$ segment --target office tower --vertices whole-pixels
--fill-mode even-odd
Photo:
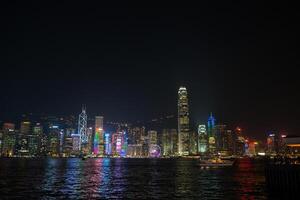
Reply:
[[[252,156],[256,156],[257,152],[256,154],[256,145],[259,144],[255,141],[251,141],[253,142],[249,142],[248,148],[248,152],[249,154],[247,155]]]
[[[93,152],[93,127],[89,127],[87,130],[88,139],[87,152],[89,154]]]
[[[81,144],[79,143],[81,143],[80,136],[77,134],[73,134],[72,137],[72,154],[75,155],[79,155],[80,153],[80,148]]]
[[[270,132],[268,135],[267,140],[267,152],[265,152],[269,155],[274,155],[272,156],[276,155],[277,151],[276,153],[277,140],[276,135],[274,132]]]
[[[189,115],[188,98],[187,91],[185,87],[180,87],[178,93],[178,152],[180,156],[189,155],[189,145],[190,141],[189,134]]]
[[[105,142],[104,140],[105,144],[105,155],[110,156],[111,154],[111,148],[112,150],[111,141],[111,135],[109,133],[105,133]]]
[[[120,156],[122,157],[126,157],[127,153],[128,145],[128,136],[126,132],[126,131],[123,130],[121,134],[122,134],[122,143],[121,152]]]
[[[93,153],[97,155],[103,156],[104,154],[104,133],[103,120],[103,116],[96,116],[95,119],[95,127],[94,144],[94,148]]]
[[[140,144],[141,142],[141,138],[145,131],[145,127],[133,127],[135,128],[130,129],[128,133],[128,144]]]
[[[176,129],[163,129],[162,134],[162,140],[161,144],[162,154],[164,156],[173,156],[177,155],[177,147],[178,137]]]
[[[198,126],[198,151],[200,155],[205,155],[207,153],[208,149],[208,138],[206,129],[206,125],[204,124]]]
[[[216,144],[215,127],[215,121],[216,121],[212,114],[212,112],[208,119],[207,129],[208,137],[208,148],[209,154],[213,155],[214,154],[216,153]]]
[[[93,138],[92,139],[93,135],[93,129],[94,128],[90,127],[88,128],[87,129],[87,133],[86,131],[87,137],[87,141],[86,143],[82,143],[81,146],[81,152],[85,155],[87,155],[91,153],[92,152]]]
[[[82,111],[79,115],[78,124],[78,134],[80,138],[79,150],[80,149],[81,151],[81,145],[84,144],[84,145],[88,143],[87,128],[87,117],[86,110],[85,106],[82,107]]]
[[[31,156],[37,156],[39,155],[40,141],[43,134],[43,129],[40,123],[36,123],[36,124],[33,128],[32,132],[28,135],[28,139],[29,153]]]
[[[116,157],[125,157],[127,154],[128,143],[127,142],[127,135],[125,131],[119,131],[117,132],[112,134],[111,143],[111,154]]]
[[[10,157],[16,154],[17,148],[17,140],[18,132],[15,130],[13,130],[9,128],[7,129],[3,129],[1,133],[2,134],[1,145],[1,149],[0,156],[6,157]]]
[[[60,153],[60,141],[61,135],[59,126],[55,125],[53,125],[49,127],[48,141],[46,142],[48,143],[47,146],[48,155],[56,157],[58,157]]]
[[[235,155],[238,156],[243,156],[245,153],[245,145],[246,141],[243,135],[242,134],[242,129],[238,127],[235,130]]]
[[[170,145],[171,136],[168,129],[163,129],[162,134],[162,155],[165,156],[169,156],[171,153],[170,154],[171,150],[171,143]]]
[[[149,132],[148,130],[149,144],[152,145],[157,145],[158,142],[157,131],[151,130]]]
[[[28,121],[23,121],[22,123],[21,121],[20,132],[21,134],[25,134],[23,135],[29,134],[31,126],[31,123]]]
[[[228,152],[228,156],[230,156],[234,155],[235,149],[235,139],[234,132],[231,130],[226,130],[227,146]]]
[[[157,131],[151,130],[149,131],[148,132],[148,139],[149,155],[150,155],[151,151],[150,153],[151,149],[155,149],[153,147],[157,145],[158,145],[158,138]]]
[[[198,134],[194,131],[190,131],[190,144],[189,151],[191,155],[196,155],[198,151]]]
[[[72,128],[67,128],[65,131],[64,138],[63,155],[63,157],[68,157],[72,155],[73,149],[73,140],[72,135],[76,133],[75,132],[76,130]]]
[[[219,124],[215,126],[215,134],[216,148],[216,152],[223,155],[224,153],[225,155],[228,150],[227,140],[226,133],[226,125],[222,124]]]
[[[59,155],[61,156],[63,153],[64,139],[64,133],[65,135],[64,130],[65,129],[60,129],[59,136]]]

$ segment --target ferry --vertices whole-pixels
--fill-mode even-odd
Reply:
[[[233,166],[234,162],[234,159],[233,161],[231,160],[224,160],[218,157],[213,157],[215,158],[210,158],[204,159],[206,158],[202,159],[200,157],[200,164],[198,164],[202,167],[207,167],[205,168],[212,167],[226,167]]]

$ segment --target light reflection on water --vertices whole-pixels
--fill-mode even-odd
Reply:
[[[74,158],[71,159],[0,159],[0,198],[12,199],[26,195],[32,199],[120,199],[128,198],[133,199],[144,199],[148,198],[159,199],[259,199],[266,199],[265,187],[265,183],[262,166],[250,160],[245,160],[238,162],[237,166],[230,168],[202,170],[200,169],[196,160],[182,159],[111,159],[107,158],[91,159],[83,160]]]

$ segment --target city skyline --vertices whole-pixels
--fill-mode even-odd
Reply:
[[[0,199],[137,199],[297,199],[300,188],[300,109],[299,46],[299,25],[300,13],[298,7],[290,2],[240,1],[161,1],[157,3],[153,1],[6,1],[1,4],[0,87]]]
[[[118,121],[115,121],[110,119],[108,123],[125,123],[144,126],[147,126],[147,124],[152,123],[173,119],[173,122],[169,123],[165,127],[174,128],[179,128],[179,100],[177,104],[178,108],[177,114],[162,114],[158,116],[154,116],[157,118],[146,119],[142,120],[141,119],[131,120],[122,119]],[[288,132],[287,129],[266,128],[264,133],[257,134],[253,134],[239,123],[226,120],[222,121],[220,120],[216,121],[216,119],[212,117],[212,112],[209,112],[206,117],[208,117],[209,121],[213,120],[212,124],[216,125],[221,124],[225,124],[232,129],[236,127],[242,127],[245,134],[249,137],[255,138],[260,140],[265,138],[271,132],[276,132],[284,134],[289,134],[294,135],[294,133]],[[2,120],[2,122],[0,118],[0,123],[11,122],[13,123],[18,122],[26,121],[26,119],[31,120],[33,114],[34,118],[33,119],[38,122],[42,119],[38,117],[56,116],[54,115],[48,115],[45,113],[27,113],[17,116],[19,117],[12,118],[8,120]],[[187,121],[191,121],[187,132],[194,130],[197,132],[197,128],[199,124],[205,123],[206,120],[200,121],[196,121],[192,118]],[[98,113],[94,115],[93,114],[89,114],[87,119],[91,120],[95,117],[97,118]],[[82,112],[86,113],[86,104],[82,104]],[[186,87],[180,86],[178,90],[186,90]],[[57,115],[57,117],[66,117],[69,115]],[[73,114],[70,114],[70,116],[76,117],[77,113]],[[189,100],[185,100],[190,104]],[[189,112],[189,108],[187,108],[187,112]],[[89,111],[87,112],[94,113]],[[148,127],[150,126],[152,125],[148,125]]]

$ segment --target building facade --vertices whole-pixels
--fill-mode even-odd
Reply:
[[[189,152],[190,144],[190,138],[189,133],[190,135],[189,124],[189,113],[188,96],[187,89],[184,87],[180,87],[178,93],[178,153],[180,156],[184,156],[189,155],[190,151]]]

